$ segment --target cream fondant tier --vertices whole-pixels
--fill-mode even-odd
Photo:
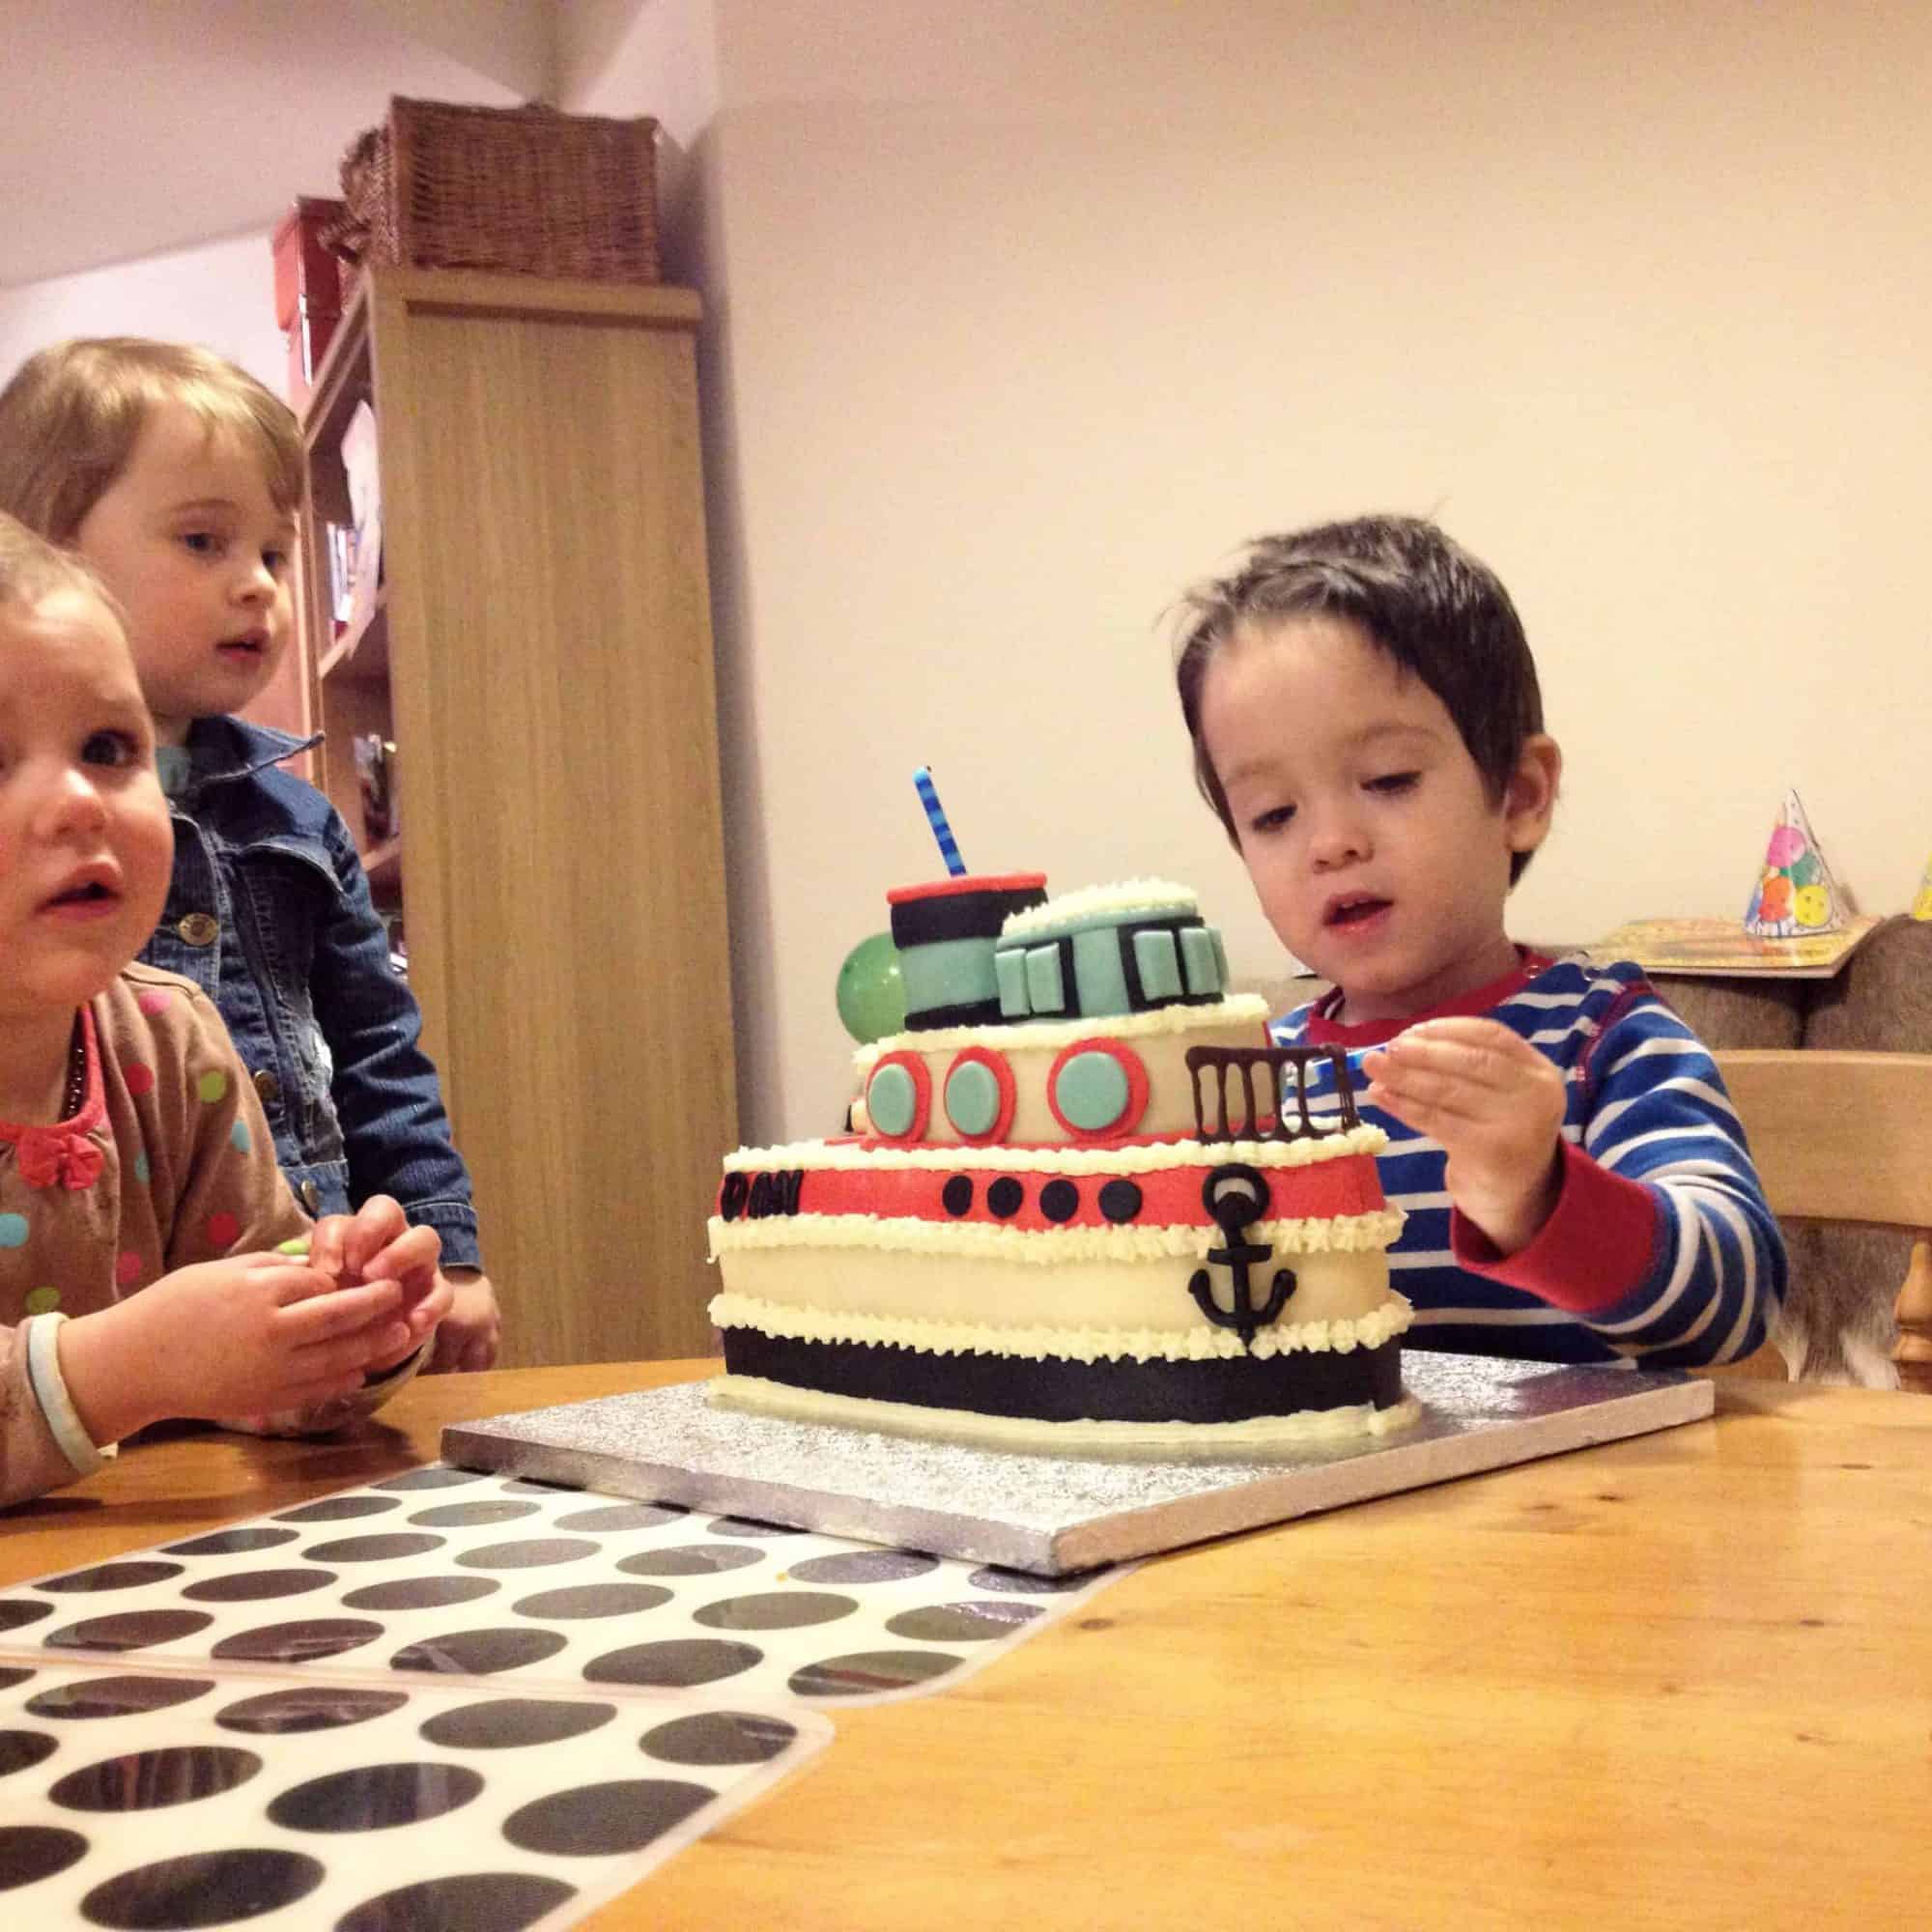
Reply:
[[[717,1402],[845,1424],[1091,1453],[1253,1454],[1273,1442],[1377,1432],[1406,1422],[1398,1344],[1410,1309],[1389,1287],[1386,1251],[1403,1218],[1384,1202],[1374,1158],[1386,1138],[1356,1119],[1340,1062],[1341,1112],[1316,1119],[1301,1100],[1308,1053],[1270,1047],[1262,1001],[1227,995],[1220,943],[1179,888],[1140,884],[1055,899],[1009,914],[985,957],[923,962],[928,1009],[948,1016],[997,1001],[998,1022],[915,1027],[860,1053],[855,1134],[729,1155],[709,1235],[724,1282],[710,1314],[724,1334],[726,1374],[712,1386]],[[947,904],[925,937],[902,930],[894,898],[898,946],[954,948],[965,915]]]

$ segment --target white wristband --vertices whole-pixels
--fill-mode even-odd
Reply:
[[[30,1385],[54,1440],[78,1476],[90,1475],[118,1452],[118,1445],[96,1446],[75,1411],[61,1370],[58,1346],[59,1329],[69,1318],[57,1312],[31,1317],[24,1326],[26,1360]]]

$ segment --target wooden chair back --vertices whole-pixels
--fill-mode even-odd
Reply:
[[[1914,1236],[1909,1270],[1895,1301],[1899,1333],[1893,1355],[1902,1387],[1932,1394],[1932,1055],[1801,1049],[1719,1051],[1714,1056],[1746,1131],[1770,1207],[1781,1221],[1851,1223],[1906,1231]]]

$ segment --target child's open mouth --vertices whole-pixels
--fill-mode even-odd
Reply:
[[[1329,909],[1323,923],[1330,927],[1347,927],[1363,923],[1387,908],[1391,902],[1375,896],[1340,901]]]
[[[43,909],[50,912],[86,914],[101,912],[117,904],[119,895],[110,887],[99,879],[90,879],[66,889],[46,901]]]

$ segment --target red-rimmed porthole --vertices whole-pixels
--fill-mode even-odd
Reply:
[[[1150,1081],[1141,1056],[1118,1040],[1096,1037],[1071,1042],[1055,1060],[1047,1077],[1047,1102],[1054,1117],[1072,1141],[1115,1140],[1133,1133],[1144,1116],[1150,1096]]]
[[[982,1047],[971,1046],[960,1050],[948,1069],[942,1089],[942,1102],[948,1122],[965,1143],[980,1146],[1005,1140],[1009,1129],[1016,1100],[1014,1076],[1004,1056]]]
[[[881,1055],[867,1081],[867,1118],[875,1136],[894,1142],[915,1142],[924,1135],[930,1112],[932,1079],[923,1058],[914,1052],[899,1050]]]

